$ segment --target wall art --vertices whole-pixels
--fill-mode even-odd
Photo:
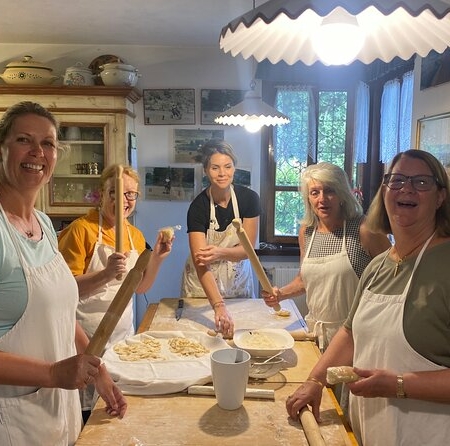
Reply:
[[[176,163],[201,163],[201,155],[200,151],[202,146],[208,141],[212,139],[224,139],[224,130],[214,130],[192,129],[173,129],[173,161]]]
[[[206,125],[210,124],[217,125],[214,121],[214,119],[218,113],[225,111],[242,101],[247,91],[243,90],[219,89],[201,89],[201,124]]]
[[[446,113],[438,115],[424,118],[418,120],[417,133],[417,148],[432,153],[435,157],[441,161],[444,166],[450,166],[450,113]]]
[[[195,89],[143,89],[144,118],[145,125],[182,125],[195,124]]]

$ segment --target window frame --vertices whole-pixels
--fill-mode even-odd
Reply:
[[[298,246],[298,236],[282,236],[274,234],[274,217],[275,193],[278,191],[299,191],[299,185],[295,186],[281,186],[275,187],[275,164],[273,144],[274,138],[274,131],[273,127],[265,128],[262,130],[261,137],[261,177],[266,179],[261,184],[260,197],[263,204],[262,208],[260,230],[260,240],[279,246]],[[344,169],[349,177],[352,178],[353,168],[353,139],[354,125],[355,89],[348,86],[315,85],[311,86],[316,107],[316,120],[319,119],[317,115],[319,92],[324,91],[346,91],[347,97],[346,134],[345,143],[345,158]],[[271,103],[275,103],[276,87],[272,82],[265,82],[263,85],[263,93],[265,100],[270,97]],[[314,162],[308,155],[307,165],[314,164]]]

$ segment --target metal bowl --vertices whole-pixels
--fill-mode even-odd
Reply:
[[[250,378],[257,379],[264,379],[272,376],[278,373],[282,369],[283,369],[286,362],[283,358],[277,357],[272,358],[265,362],[265,358],[256,357],[251,359],[249,374]]]

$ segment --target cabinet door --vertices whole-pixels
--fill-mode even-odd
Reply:
[[[100,193],[100,175],[104,167],[116,157],[110,153],[115,147],[116,130],[114,116],[102,115],[96,116],[90,115],[81,121],[79,116],[57,116],[61,124],[59,137],[62,150],[58,153],[58,161],[53,175],[43,194],[43,210],[50,215],[82,215],[99,203]]]

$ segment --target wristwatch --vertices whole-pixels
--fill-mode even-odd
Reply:
[[[406,398],[406,394],[404,390],[404,382],[403,375],[398,375],[396,379],[396,397],[399,398]]]

